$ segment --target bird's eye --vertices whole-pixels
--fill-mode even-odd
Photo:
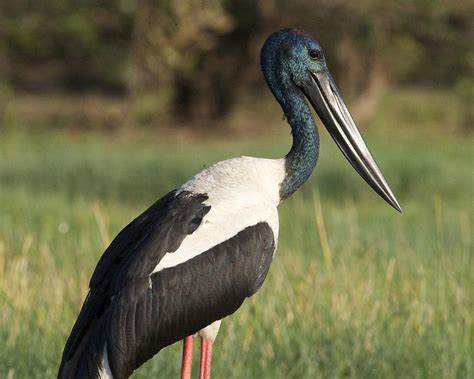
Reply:
[[[313,49],[309,50],[309,55],[311,59],[318,60],[322,58],[322,52],[316,49]]]

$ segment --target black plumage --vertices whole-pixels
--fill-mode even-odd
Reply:
[[[58,378],[98,378],[103,350],[106,343],[110,368],[115,378],[126,378],[138,367],[161,349],[236,311],[245,299],[253,294],[261,286],[269,268],[275,248],[273,231],[267,223],[260,223],[246,228],[233,237],[185,262],[156,272],[152,272],[166,252],[175,252],[186,236],[194,232],[211,207],[203,203],[208,198],[205,194],[198,195],[187,192],[169,192],[119,233],[101,258],[91,279],[89,293],[65,347]]]
[[[126,378],[138,367],[161,349],[199,331],[208,325],[235,312],[246,298],[252,295],[261,286],[270,266],[275,248],[273,232],[267,223],[260,223],[245,229],[232,238],[185,262],[176,266],[162,270],[129,286],[114,299],[108,312],[106,338],[110,366],[115,378]]]

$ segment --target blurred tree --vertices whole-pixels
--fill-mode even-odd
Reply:
[[[146,108],[141,110],[145,113],[171,109],[177,117],[208,117],[222,115],[228,110],[229,103],[226,94],[222,93],[223,83],[229,80],[228,76],[239,67],[238,55],[232,52],[230,48],[226,50],[224,41],[236,31],[234,19],[224,7],[221,0],[190,0],[185,2],[178,0],[170,0],[157,2],[152,0],[138,0],[137,5],[129,82],[130,90],[142,104],[144,95],[150,101],[145,101]],[[230,55],[237,59],[233,62],[229,61]]]
[[[57,87],[75,90],[96,88],[108,92],[119,92],[125,90],[123,74],[127,58],[134,13],[134,2],[130,0],[113,1],[73,0],[16,0],[0,2],[0,52],[1,56],[0,73],[14,88],[42,91]]]

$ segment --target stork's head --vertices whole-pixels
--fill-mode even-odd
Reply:
[[[306,33],[293,29],[284,29],[271,35],[266,41],[261,50],[261,64],[265,77],[268,81],[274,78],[278,78],[285,82],[290,80],[295,84],[299,86],[303,85],[310,80],[308,72],[319,72],[327,70],[325,61],[322,49],[319,43]]]
[[[327,67],[324,55],[320,44],[308,34],[294,29],[285,29],[270,35],[261,49],[261,67],[268,85],[286,113],[290,111],[291,103],[291,94],[300,93],[304,95],[312,105],[330,134],[342,152],[354,168],[375,191],[394,208],[401,211],[399,204],[368,149],[353,120],[341,96]]]

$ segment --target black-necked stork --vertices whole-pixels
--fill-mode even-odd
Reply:
[[[309,34],[292,29],[287,29],[271,34],[261,49],[261,66],[266,82],[280,105],[292,129],[293,143],[290,152],[281,159],[242,157],[222,161],[206,169],[156,202],[121,231],[106,250],[99,261],[90,281],[90,290],[66,344],[58,374],[58,378],[125,378],[164,347],[184,339],[182,377],[190,378],[193,335],[201,336],[201,378],[209,378],[212,346],[220,325],[220,320],[236,311],[247,297],[252,296],[261,286],[267,274],[276,249],[279,225],[277,207],[306,181],[315,167],[319,150],[319,136],[306,97],[312,105],[342,152],[357,171],[378,194],[397,210],[401,208],[365,144],[327,68],[321,47]]]

